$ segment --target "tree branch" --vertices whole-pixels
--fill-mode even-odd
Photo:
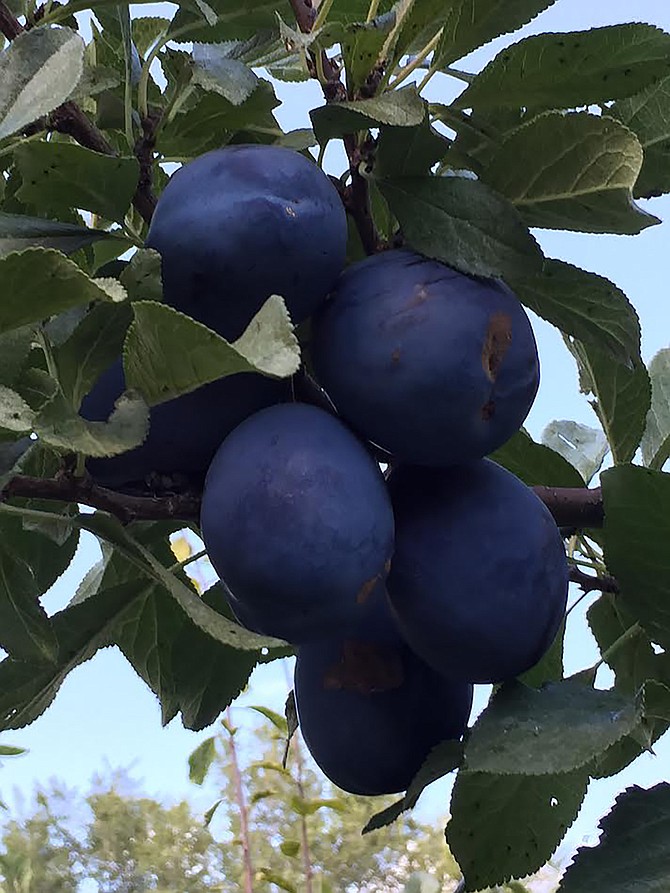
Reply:
[[[190,522],[200,518],[200,493],[179,493],[166,496],[138,496],[121,493],[96,485],[89,476],[78,478],[68,474],[64,474],[59,477],[48,479],[19,475],[6,485],[0,499],[17,498],[33,498],[82,504],[111,513],[125,523],[137,520],[167,520],[172,519]],[[602,527],[604,516],[600,489],[535,487],[534,490],[551,512],[559,526],[590,527]],[[590,583],[597,579],[583,575]],[[581,578],[574,581],[581,584]]]
[[[602,499],[602,493],[600,488],[554,488],[543,486],[535,486],[534,490],[550,511],[559,527],[574,527],[580,529],[589,527],[598,528],[603,526],[604,515]]]
[[[82,146],[105,155],[113,156],[117,154],[102,132],[93,124],[81,108],[74,101],[67,101],[39,122],[44,128],[70,136]],[[140,165],[140,176],[137,189],[133,198],[133,204],[146,223],[150,223],[157,200],[152,190],[152,173],[154,137],[156,122],[153,118],[147,122],[143,121],[144,137],[138,141],[135,149]],[[7,6],[4,0],[0,0],[0,30],[8,40],[12,40],[22,33],[25,29]],[[35,125],[31,125],[30,132],[36,132]]]
[[[112,514],[124,523],[140,520],[163,520],[176,519],[188,522],[198,520],[200,509],[200,494],[178,494],[166,496],[136,496],[121,493],[104,488],[94,483],[89,477],[79,478],[67,475],[51,479],[46,479],[19,475],[7,484],[0,498],[34,498],[83,504]]]
[[[615,578],[608,575],[602,576],[598,576],[586,574],[577,566],[570,567],[569,576],[570,581],[580,586],[584,593],[588,593],[594,591],[617,594],[620,590],[619,585]]]
[[[316,11],[311,0],[290,0],[291,5],[300,31],[308,34],[311,30],[317,15]]]

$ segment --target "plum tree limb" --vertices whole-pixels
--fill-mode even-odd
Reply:
[[[102,132],[94,125],[76,102],[66,101],[47,116],[29,127],[31,133],[36,132],[43,128],[70,136],[82,146],[105,155],[113,156],[117,154]],[[140,175],[137,188],[132,200],[133,205],[146,223],[150,223],[156,204],[157,199],[152,190],[153,136],[155,129],[155,121],[151,119],[143,123],[143,135],[136,144],[134,150],[140,164]],[[13,40],[26,30],[3,0],[0,0],[0,30],[8,40]]]
[[[12,479],[4,488],[1,498],[34,498],[84,504],[90,507],[109,512],[125,523],[137,520],[180,520],[190,522],[198,519],[200,510],[200,493],[178,493],[165,496],[149,495],[138,496],[121,493],[96,485],[89,476],[79,478],[65,473],[58,477],[49,479],[20,475]],[[553,488],[540,486],[532,488],[549,509],[559,526],[602,528],[604,517],[601,488]],[[584,575],[589,582],[595,579]]]

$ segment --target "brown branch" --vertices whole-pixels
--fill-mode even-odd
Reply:
[[[587,528],[588,527],[599,528],[603,526],[604,515],[601,488],[554,488],[543,486],[535,486],[534,491],[549,509],[559,527]]]
[[[243,854],[244,886],[245,893],[253,893],[253,885],[254,873],[251,852],[251,845],[249,831],[249,819],[243,782],[234,737],[235,732],[232,722],[232,716],[230,706],[226,710],[226,716],[228,736],[227,742],[231,760],[231,766],[235,796],[239,813],[240,825],[240,836]]]
[[[78,478],[68,474],[64,474],[57,478],[49,479],[19,475],[7,484],[0,498],[34,498],[83,504],[113,514],[125,523],[137,520],[181,520],[189,522],[199,519],[200,510],[200,493],[183,493],[164,496],[138,496],[118,492],[96,485],[89,476]],[[586,527],[602,527],[604,516],[600,489],[535,487],[534,490],[547,506],[559,526]]]
[[[45,479],[21,475],[16,477],[7,484],[2,494],[2,498],[35,498],[83,504],[113,514],[124,523],[140,520],[166,520],[173,519],[189,522],[199,519],[200,503],[200,494],[182,494],[163,496],[137,496],[124,494],[104,488],[94,483],[89,477],[79,478],[67,475],[52,479]]]
[[[82,146],[105,155],[113,156],[117,154],[102,132],[93,124],[81,108],[74,101],[67,101],[38,123],[41,127],[70,136]],[[153,162],[153,151],[156,122],[153,118],[147,122],[143,122],[144,136],[137,145],[144,153],[142,157],[138,156],[140,164],[140,176],[138,186],[132,201],[134,206],[147,224],[150,223],[156,203],[156,198],[152,190],[152,171],[147,172],[147,163],[151,169]],[[7,6],[4,0],[0,0],[0,30],[8,40],[12,40],[22,33],[25,29]],[[30,132],[37,132],[34,124],[29,127]],[[152,138],[146,137],[149,132]]]
[[[589,575],[576,566],[570,567],[569,576],[570,581],[580,586],[584,593],[588,593],[592,591],[598,591],[616,594],[621,590],[616,579],[608,575],[602,576]]]
[[[301,32],[306,33],[310,32],[316,19],[317,13],[313,5],[312,0],[290,0],[291,5],[299,28]]]

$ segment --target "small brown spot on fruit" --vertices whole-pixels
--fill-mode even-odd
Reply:
[[[491,399],[485,403],[482,407],[481,412],[481,416],[483,421],[488,421],[492,419],[494,415],[495,411],[495,401]]]
[[[356,599],[358,605],[362,605],[367,601],[374,589],[379,579],[379,575],[376,575],[365,582],[358,591]]]
[[[382,644],[349,640],[344,642],[340,660],[326,671],[323,678],[324,690],[344,690],[357,692],[365,695],[394,689],[402,685],[404,676],[401,657],[397,649],[391,646]]]
[[[491,316],[482,349],[482,365],[485,373],[492,383],[496,380],[500,367],[509,348],[512,340],[511,321],[509,315],[502,313],[496,313]]]

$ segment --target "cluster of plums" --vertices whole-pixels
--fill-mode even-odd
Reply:
[[[347,231],[342,203],[332,183],[309,158],[282,147],[232,146],[206,154],[177,171],[160,197],[146,244],[161,253],[165,301],[231,340],[237,338],[270,294],[281,294],[296,324],[310,318],[309,354],[314,374],[340,416],[292,399],[288,384],[250,373],[228,377],[152,409],[149,437],[138,450],[88,463],[92,476],[105,485],[126,486],[157,474],[205,476],[200,527],[208,554],[229,595],[230,608],[243,626],[299,645],[295,678],[298,713],[306,744],[326,775],[349,792],[372,795],[405,790],[434,745],[464,735],[471,707],[473,683],[499,683],[530,669],[550,647],[564,615],[567,592],[567,565],[561,536],[548,510],[526,485],[486,457],[521,427],[536,394],[539,377],[537,351],[529,320],[514,294],[502,282],[472,278],[408,250],[390,250],[344,268]],[[89,419],[106,419],[124,386],[121,360],[98,381],[80,410]]]

